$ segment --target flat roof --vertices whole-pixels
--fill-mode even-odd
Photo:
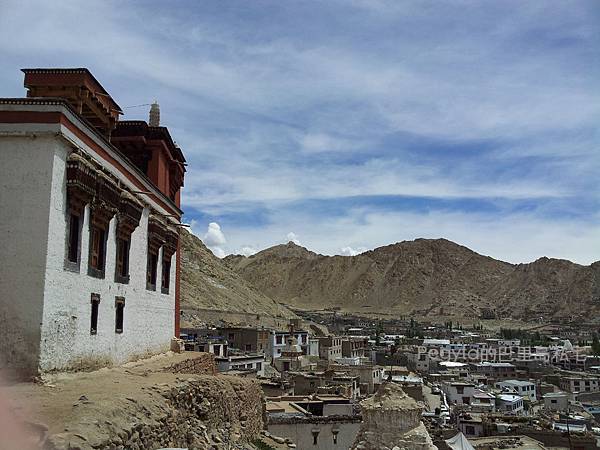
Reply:
[[[468,365],[469,364],[453,361],[443,361],[438,363],[440,364],[438,365],[443,366],[449,368],[453,368],[464,367]]]
[[[510,402],[514,402],[520,400],[522,400],[522,397],[518,395],[506,394],[500,394],[498,397],[500,400]]]
[[[520,386],[526,386],[534,384],[534,385],[536,384],[530,381],[514,380],[502,380],[504,381],[499,381],[498,384],[506,384]]]
[[[476,363],[477,368],[478,367],[515,367],[514,365],[510,363],[500,362],[499,363],[493,362],[489,362],[485,361],[480,363]]]
[[[543,395],[542,398],[558,398],[567,396],[567,398],[569,394],[565,392],[552,392]]]

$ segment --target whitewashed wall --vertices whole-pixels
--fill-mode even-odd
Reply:
[[[16,371],[24,375],[33,375],[37,370],[40,336],[45,269],[53,156],[60,143],[53,137],[19,137],[1,136],[0,141],[0,370]]]
[[[356,422],[340,423],[293,423],[293,419],[288,423],[277,423],[268,425],[268,431],[277,436],[291,439],[296,445],[298,449],[333,450],[345,450],[350,449],[360,429],[361,424]],[[319,429],[319,434],[317,440],[317,445],[313,445],[313,436],[312,431]],[[332,428],[338,430],[337,437],[337,441],[334,445]]]
[[[148,354],[167,350],[174,332],[176,254],[172,258],[170,294],[166,295],[160,292],[161,257],[157,273],[157,291],[146,290],[146,269],[148,209],[144,209],[142,219],[132,236],[130,254],[130,284],[119,284],[114,281],[116,245],[115,235],[116,218],[110,222],[106,254],[105,279],[98,279],[87,275],[89,240],[89,206],[86,207],[82,233],[80,272],[76,273],[64,269],[67,232],[66,199],[66,161],[69,151],[67,143],[55,147],[53,158],[52,184],[50,194],[49,231],[45,277],[44,304],[41,337],[40,368],[44,371],[77,367],[90,367],[122,362]],[[115,296],[125,297],[124,321],[123,334],[115,333]],[[101,294],[99,309],[97,335],[90,334],[91,309],[91,293]]]

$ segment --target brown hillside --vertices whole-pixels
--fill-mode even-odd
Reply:
[[[590,266],[581,266],[570,262],[543,258],[531,264],[514,265],[481,255],[465,247],[444,239],[418,239],[386,246],[352,257],[319,255],[292,243],[272,247],[249,257],[231,256],[225,259],[226,263],[265,294],[278,301],[301,308],[316,309],[339,307],[346,311],[355,312],[478,316],[484,308],[491,308],[500,317],[511,317],[517,319],[530,319],[539,314],[547,318],[600,310],[600,262]]]
[[[225,320],[229,322],[240,322],[251,323],[258,320],[263,323],[278,322],[285,323],[285,319],[296,316],[285,307],[276,303],[270,298],[260,292],[235,272],[228,267],[208,249],[204,245],[202,241],[189,232],[182,230],[181,235],[182,260],[181,281],[181,307],[184,314],[184,327],[193,322],[205,321],[214,322],[215,318]]]

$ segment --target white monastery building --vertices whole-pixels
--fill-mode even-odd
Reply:
[[[0,260],[4,261],[0,269],[0,371],[29,376],[46,371],[104,366],[167,350],[172,337],[179,335],[179,260],[180,194],[185,172],[185,158],[165,128],[159,125],[158,104],[152,105],[149,124],[144,121],[119,121],[120,107],[86,68],[70,69],[24,69],[27,98],[0,98]]]

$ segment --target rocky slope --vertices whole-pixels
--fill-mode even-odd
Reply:
[[[265,323],[285,323],[287,319],[296,316],[285,307],[276,303],[264,294],[260,292],[235,272],[228,267],[208,249],[204,245],[202,241],[189,232],[182,230],[181,235],[182,262],[181,275],[181,307],[183,314],[183,322],[181,326],[198,325],[202,322],[214,322],[223,320],[234,323],[242,323],[251,324],[257,321]]]
[[[307,309],[319,309],[337,307],[350,312],[451,315],[458,316],[478,316],[488,307],[498,316],[530,319],[536,316],[553,317],[589,314],[600,311],[600,262],[585,267],[568,261],[543,258],[529,264],[514,265],[478,254],[465,247],[444,239],[417,239],[383,247],[352,257],[319,255],[292,243],[272,247],[250,257],[230,256],[224,260],[227,264],[264,293],[277,301]]]

